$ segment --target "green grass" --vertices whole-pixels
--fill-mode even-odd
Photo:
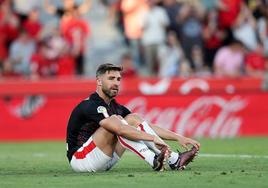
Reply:
[[[101,173],[86,173],[78,174],[73,172],[69,166],[65,154],[65,144],[61,142],[30,142],[25,143],[0,143],[0,188],[25,187],[29,188],[44,187],[44,188],[51,187],[73,187],[77,188],[81,187],[94,188],[108,187],[110,188],[117,187],[138,188],[142,187],[161,188],[182,187],[180,188],[191,187],[239,187],[268,187],[268,158],[247,158],[225,157],[215,158],[217,157],[199,157],[184,171],[166,171],[161,173],[152,171],[150,167],[143,161],[128,151],[118,165],[109,172]],[[200,140],[202,147],[200,154],[245,154],[263,156],[268,156],[268,152],[267,148],[268,138],[239,138],[235,139],[226,139],[222,140],[218,139],[213,140],[209,139],[204,139]],[[173,142],[172,147],[176,147]]]

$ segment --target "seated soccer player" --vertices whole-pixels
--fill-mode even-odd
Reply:
[[[85,99],[76,106],[72,112],[69,121],[67,129],[67,154],[70,164],[74,171],[79,172],[92,172],[105,171],[111,169],[121,157],[127,148],[144,160],[156,171],[163,171],[167,161],[171,169],[176,170],[182,170],[191,162],[198,152],[200,145],[197,141],[183,136],[157,126],[153,126],[144,120],[136,114],[131,113],[126,107],[117,103],[114,97],[118,95],[121,78],[121,74],[122,68],[111,64],[101,64],[97,70],[96,75],[96,83],[97,87],[96,92],[92,93],[89,98]],[[193,146],[191,150],[181,153],[172,152],[170,148],[163,140],[175,140],[185,148],[189,144]]]

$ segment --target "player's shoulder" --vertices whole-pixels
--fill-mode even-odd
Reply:
[[[116,101],[115,102],[115,106],[116,104],[117,111],[120,115],[124,117],[132,112],[125,106],[126,105],[120,104]]]
[[[97,110],[98,107],[97,104],[93,101],[87,98],[88,99],[85,99],[79,102],[73,110],[73,113],[94,114]]]
[[[86,98],[79,103],[79,106],[84,107],[88,107],[95,108],[93,107],[97,106],[96,101],[92,100],[89,96],[88,98]]]

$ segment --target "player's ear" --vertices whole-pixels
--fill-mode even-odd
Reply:
[[[98,75],[97,80],[97,85],[100,86],[102,85],[101,79]]]

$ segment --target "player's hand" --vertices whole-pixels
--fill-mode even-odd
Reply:
[[[193,146],[199,150],[200,146],[201,146],[200,143],[195,140],[194,140],[190,138],[184,137],[180,137],[178,140],[181,146],[187,150],[189,149],[188,146],[188,145],[192,145]]]

